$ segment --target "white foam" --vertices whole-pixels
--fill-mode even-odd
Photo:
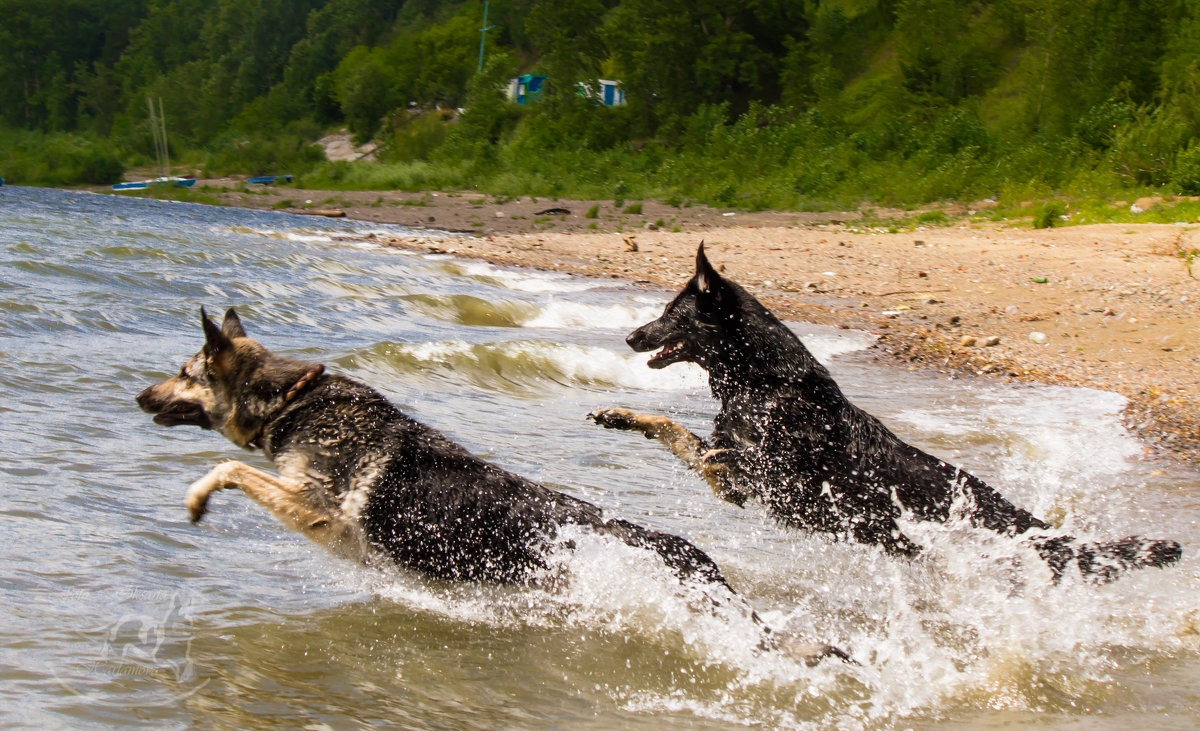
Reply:
[[[803,344],[818,361],[825,365],[834,357],[848,353],[865,350],[871,346],[875,338],[869,334],[856,331],[818,332],[802,324],[788,324],[801,339]]]
[[[418,361],[434,363],[444,362],[455,356],[460,356],[470,354],[474,346],[464,341],[455,340],[424,343],[399,345],[396,349],[401,352],[405,352]]]
[[[361,248],[379,248],[381,244],[375,239],[402,236],[412,238],[443,238],[452,237],[456,235],[449,232],[399,227],[393,228],[355,228],[317,229],[301,227],[284,229],[250,226],[232,226],[224,229],[234,233],[247,234],[290,241],[323,243],[338,242]]]
[[[226,230],[236,233],[248,234],[283,240],[305,242],[333,242],[332,234],[305,229],[281,230],[243,226],[233,226]]]
[[[650,306],[638,307],[627,305],[598,306],[564,300],[553,300],[543,305],[536,316],[522,323],[522,327],[550,329],[582,328],[604,330],[631,330],[654,319],[658,314],[659,310]]]
[[[583,377],[590,381],[605,382],[628,388],[661,391],[695,390],[707,388],[708,380],[707,373],[701,368],[693,364],[678,364],[662,369],[650,369],[647,364],[653,354],[649,353],[624,355],[600,348],[581,348],[560,354],[564,364],[576,378]]]
[[[290,241],[303,242],[307,242],[326,243],[331,242],[335,239],[331,235],[314,233],[292,232],[284,232],[283,238]]]
[[[489,263],[480,261],[455,261],[452,268],[459,274],[476,278],[512,290],[528,292],[579,292],[606,286],[603,282],[593,281],[558,273],[508,269],[499,268]]]

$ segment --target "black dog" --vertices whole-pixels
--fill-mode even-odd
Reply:
[[[708,371],[713,395],[722,402],[711,441],[707,443],[666,417],[641,415],[625,409],[604,409],[588,416],[605,427],[637,431],[664,442],[677,455],[706,478],[718,496],[740,505],[749,497],[757,498],[784,524],[846,536],[906,556],[916,555],[920,548],[901,532],[896,520],[904,510],[920,520],[947,521],[957,500],[972,523],[1009,536],[1052,527],[1010,502],[978,478],[901,440],[877,419],[848,402],[825,367],[810,354],[796,335],[741,286],[720,276],[709,263],[700,244],[695,274],[658,319],[635,330],[626,341],[638,353],[662,348],[648,363],[654,369],[684,360],[697,363]],[[1110,542],[1084,544],[1069,536],[1038,535],[1030,540],[1058,579],[1073,560],[1084,575],[1108,581],[1127,568],[1170,565],[1181,557],[1179,543],[1130,537]]]
[[[325,371],[323,365],[277,356],[247,336],[235,311],[230,308],[220,328],[201,312],[206,343],[175,376],[142,391],[136,401],[160,426],[193,425],[218,431],[240,447],[263,450],[279,469],[279,477],[238,462],[221,463],[187,490],[186,503],[193,522],[201,520],[213,491],[237,488],[270,510],[282,523],[342,557],[368,562],[380,557],[440,579],[527,583],[543,568],[563,526],[578,526],[652,552],[681,579],[729,588],[713,559],[685,539],[618,519],[605,519],[598,507],[513,474],[475,457],[441,433],[408,417],[369,386]],[[846,657],[833,647],[791,647],[810,662],[830,654]],[[765,626],[763,648],[775,646]]]

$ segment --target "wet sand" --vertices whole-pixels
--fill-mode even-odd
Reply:
[[[633,202],[502,199],[475,193],[426,193],[317,191],[282,188],[247,188],[236,181],[202,181],[199,187],[225,204],[300,212],[337,211],[351,218],[466,232],[472,236],[454,240],[396,239],[384,243],[420,250],[442,251],[504,264],[614,278],[675,289],[691,275],[697,243],[704,239],[710,259],[785,319],[801,319],[877,333],[876,354],[918,368],[930,368],[959,377],[996,378],[1097,388],[1117,392],[1129,399],[1124,421],[1145,440],[1148,454],[1170,454],[1190,461],[1200,457],[1200,348],[1197,312],[1200,296],[1200,261],[1192,273],[1182,252],[1200,248],[1200,225],[1112,224],[1034,230],[1027,223],[968,222],[889,233],[884,224],[871,225],[857,213],[735,212],[696,206],[642,202],[641,212],[624,212]],[[901,212],[875,210],[871,221],[902,216]]]

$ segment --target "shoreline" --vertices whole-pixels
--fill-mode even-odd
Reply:
[[[1193,462],[1200,458],[1200,402],[1196,399],[1200,360],[1195,355],[1194,329],[1185,339],[1176,333],[1186,331],[1186,323],[1171,321],[1169,335],[1135,338],[1142,352],[1134,352],[1115,344],[1105,347],[1102,342],[1108,331],[1086,340],[1088,355],[1048,351],[1048,346],[1021,337],[1022,330],[1078,339],[1077,326],[1065,320],[1061,311],[1023,314],[1020,305],[1008,305],[999,313],[995,305],[974,306],[966,313],[932,318],[928,310],[955,311],[945,306],[951,295],[947,288],[899,288],[886,292],[841,294],[818,291],[808,297],[787,280],[755,286],[724,260],[726,247],[706,242],[709,257],[726,273],[744,285],[781,318],[866,331],[879,338],[871,348],[878,357],[910,370],[921,369],[951,377],[998,379],[1011,382],[1080,387],[1119,393],[1128,400],[1120,418],[1145,445],[1147,457],[1165,457]],[[456,246],[418,238],[387,240],[384,244],[427,253],[447,253],[497,264],[607,278],[676,291],[689,277],[696,238],[690,236],[681,253],[676,241],[663,247],[673,253],[635,276],[626,270],[617,275],[603,253],[590,262],[563,246],[517,236],[487,237],[487,244],[466,243]],[[1108,308],[1093,307],[1099,317],[1117,317]],[[912,297],[919,301],[914,304],[887,304]],[[1129,360],[1109,360],[1119,349]],[[988,338],[999,338],[997,345],[984,345]],[[846,299],[862,299],[857,308]],[[975,345],[963,345],[967,338],[975,338]]]
[[[873,211],[870,220],[858,213],[740,212],[648,201],[621,207],[610,201],[562,201],[547,199],[504,199],[471,192],[318,191],[289,188],[246,189],[238,180],[203,181],[202,191],[222,204],[299,213],[332,208],[355,220],[413,226],[469,234],[461,239],[375,239],[385,245],[486,260],[497,264],[615,279],[676,289],[691,276],[696,246],[703,238],[710,260],[780,316],[875,333],[874,353],[902,366],[950,375],[1091,388],[1116,392],[1129,399],[1121,419],[1146,445],[1146,457],[1168,456],[1194,462],[1200,457],[1200,267],[1193,272],[1185,253],[1200,246],[1200,224],[1103,224],[1044,229],[974,221],[902,231],[869,222],[888,212]]]

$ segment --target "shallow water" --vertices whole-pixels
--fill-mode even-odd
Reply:
[[[905,530],[929,549],[913,563],[889,559],[876,550],[778,528],[761,510],[721,504],[653,442],[591,426],[584,414],[610,404],[672,414],[703,434],[715,409],[700,371],[683,365],[652,372],[622,344],[626,331],[656,315],[670,294],[383,248],[361,238],[384,227],[295,216],[14,187],[0,188],[0,463],[5,541],[0,546],[0,720],[10,726],[354,726],[481,728],[972,727],[1193,728],[1200,724],[1200,473],[1152,462],[1119,423],[1121,397],[1088,390],[1016,387],[930,378],[874,362],[864,334],[794,325],[853,398],[910,440],[977,473],[1018,502],[1081,536],[1143,534],[1182,540],[1186,558],[1174,569],[1135,572],[1110,585],[1050,584],[1048,570],[1020,544],[962,526],[912,525]],[[181,502],[185,487],[223,458],[270,466],[208,431],[157,428],[132,402],[143,386],[171,374],[200,344],[198,306],[217,312],[236,304],[251,334],[276,350],[316,360],[375,385],[412,415],[447,432],[479,455],[603,506],[607,513],[686,536],[710,552],[767,622],[789,638],[829,641],[849,649],[860,665],[801,666],[782,654],[756,651],[756,630],[743,616],[706,613],[661,568],[637,551],[580,536],[578,551],[557,558],[560,579],[532,589],[443,584],[403,572],[378,574],[326,556],[237,494],[219,494],[202,526],[189,525]]]

